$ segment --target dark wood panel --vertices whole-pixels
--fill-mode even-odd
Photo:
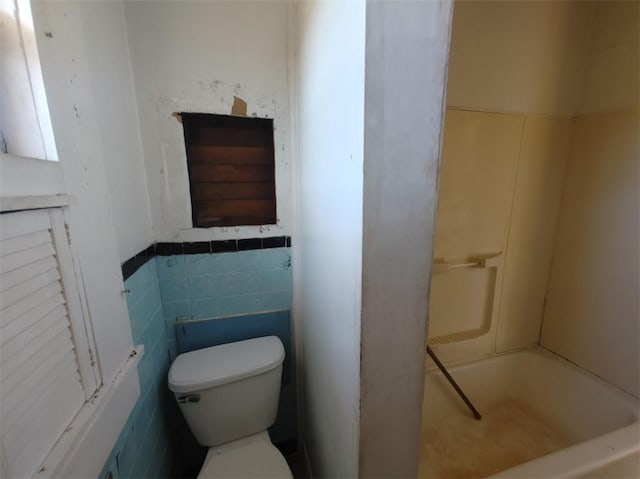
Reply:
[[[224,128],[199,127],[188,132],[187,141],[190,146],[258,146],[273,147],[273,131],[272,129]]]
[[[265,119],[232,117],[221,115],[195,114],[183,114],[183,120],[191,193],[193,221],[195,227],[271,224],[276,222],[275,175],[274,156],[273,120]]]
[[[188,157],[190,164],[274,164],[274,157],[273,148],[261,146],[256,147],[236,146],[197,146],[193,145],[188,148]]]
[[[191,165],[189,169],[191,183],[206,182],[273,182],[274,178],[273,165]]]
[[[196,220],[195,227],[212,227],[254,225],[271,225],[276,224],[276,218],[274,217],[236,216],[238,217],[223,217],[207,218],[199,220]]]
[[[201,200],[194,202],[195,206],[197,225],[214,224],[219,224],[229,219],[247,218],[251,217],[261,221],[257,224],[275,223],[276,215],[274,200],[229,200],[207,201]]]
[[[202,200],[216,200],[239,199],[275,199],[275,184],[271,182],[249,183],[213,183],[195,182],[192,186],[192,197],[195,201]]]
[[[207,127],[222,128],[259,129],[273,129],[273,119],[256,117],[245,117],[230,115],[226,115],[207,113],[202,113],[182,112],[181,115],[184,125],[192,129],[203,126]]]

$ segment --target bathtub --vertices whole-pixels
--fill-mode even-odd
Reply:
[[[450,372],[483,416],[481,422],[475,419],[438,370],[429,368],[426,376],[423,409],[422,441],[420,454],[419,477],[432,479],[488,478],[625,478],[640,477],[640,446],[639,403],[634,397],[541,348],[534,348],[450,367]]]

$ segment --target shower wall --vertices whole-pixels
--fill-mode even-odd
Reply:
[[[596,7],[585,75],[584,94],[575,125],[555,245],[541,340],[543,345],[633,394],[640,396],[640,354],[638,350],[640,331],[639,291],[640,207],[639,162],[640,125],[638,117],[639,53],[639,2],[599,2]]]
[[[491,268],[460,268],[432,276],[429,338],[445,338],[444,344],[435,344],[444,360],[450,361],[471,359],[538,343],[564,175],[572,134],[572,116],[580,105],[583,73],[586,63],[593,4],[585,2],[457,2],[455,6],[448,83],[447,109],[434,258],[441,261],[458,262],[485,255],[497,255]],[[468,333],[462,342],[455,336],[462,331]]]

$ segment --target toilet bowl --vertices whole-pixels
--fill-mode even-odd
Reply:
[[[215,346],[181,354],[175,359],[169,371],[169,385],[190,428],[199,444],[209,448],[198,478],[293,478],[291,472],[283,456],[271,442],[266,429],[275,422],[277,411],[285,348],[276,336],[269,336]]]
[[[282,455],[272,443],[266,431],[217,447],[209,448],[202,468],[198,476],[198,479],[215,478],[293,478],[292,474],[287,463]]]

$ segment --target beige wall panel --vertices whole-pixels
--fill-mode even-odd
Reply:
[[[532,2],[516,1],[510,2],[460,1],[455,3],[451,53],[449,68],[447,106],[478,110],[553,115],[573,115],[581,99],[581,86],[589,39],[589,31],[593,8],[592,2]]]
[[[589,57],[585,73],[583,102],[580,109],[580,113],[593,113],[628,108],[638,104],[638,97],[640,89],[640,31],[640,2],[599,2],[596,6]]]
[[[470,256],[503,252],[505,247],[517,161],[525,117],[519,116],[454,110],[448,109],[446,113],[443,152],[439,188],[439,198],[436,227],[435,258],[447,260],[466,258]]]
[[[580,117],[576,120],[573,144],[567,170],[566,182],[560,215],[542,333],[542,344],[637,396],[640,392],[640,360],[638,343],[640,338],[639,283],[639,207],[639,123],[637,110]]]
[[[563,183],[566,160],[571,143],[572,123],[571,119],[555,119],[529,116],[526,120],[520,155],[505,264],[496,345],[497,352],[528,346],[538,342],[547,283],[550,269],[553,244]]]
[[[626,43],[638,42],[638,29],[640,21],[640,2],[624,0],[622,1],[612,1],[596,2],[592,29],[590,49],[590,54],[601,52],[618,45]]]

